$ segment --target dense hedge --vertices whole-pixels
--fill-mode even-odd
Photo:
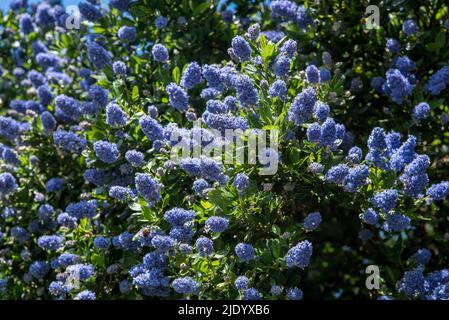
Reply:
[[[185,297],[192,299],[449,299],[448,203],[449,89],[448,43],[449,7],[444,1],[385,1],[379,6],[380,24],[374,29],[366,27],[368,1],[271,1],[240,1],[226,2],[190,0],[111,0],[108,7],[100,7],[95,0],[83,1],[79,6],[81,21],[77,27],[78,12],[66,12],[57,0],[28,5],[26,0],[14,0],[9,11],[0,14],[0,296],[9,299],[179,299]],[[224,161],[224,153],[173,157],[184,148],[242,151],[247,158],[257,153],[257,161]],[[266,145],[251,149],[251,142],[271,134]],[[226,128],[243,135],[226,137]],[[377,265],[380,277],[369,277]]]

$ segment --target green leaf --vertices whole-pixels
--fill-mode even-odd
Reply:
[[[139,98],[139,89],[137,85],[135,85],[132,90],[132,100],[133,102],[137,102]]]
[[[260,44],[262,52],[262,60],[265,66],[267,67],[271,60],[271,59],[275,52],[275,46],[273,43],[269,42],[267,43],[264,35],[261,35],[260,38]]]
[[[101,255],[94,253],[91,257],[91,262],[96,266],[103,268],[105,265],[105,260],[103,255]]]
[[[270,246],[272,254],[275,259],[278,259],[280,256],[280,246],[279,239],[274,239],[270,241]]]
[[[173,70],[172,72],[173,80],[176,84],[179,84],[180,82],[181,74],[180,70],[178,66],[176,66]]]

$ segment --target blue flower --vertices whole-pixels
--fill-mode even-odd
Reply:
[[[416,69],[416,65],[414,61],[413,61],[407,56],[401,56],[395,59],[395,66],[402,74],[406,75],[410,73],[414,70]]]
[[[110,0],[109,3],[110,6],[119,10],[120,11],[126,11],[128,7],[129,3],[129,0]]]
[[[128,280],[124,279],[119,282],[119,287],[120,293],[127,295],[131,290],[131,286]]]
[[[10,9],[16,11],[20,10],[22,8],[26,8],[28,5],[27,0],[12,0],[9,5]]]
[[[228,227],[229,223],[229,220],[225,218],[216,216],[212,216],[207,219],[205,223],[205,230],[212,232],[221,232],[225,231]]]
[[[414,160],[405,167],[404,171],[404,175],[414,175],[425,174],[427,169],[430,165],[430,158],[426,155],[418,155]]]
[[[306,240],[300,242],[296,245],[294,247],[290,248],[285,258],[286,262],[288,268],[291,268],[295,266],[303,269],[309,265],[310,260],[313,250],[312,243]]]
[[[113,70],[114,74],[119,75],[126,75],[127,73],[127,67],[125,63],[121,61],[115,61],[113,64]]]
[[[400,52],[401,48],[400,42],[395,39],[391,38],[389,38],[386,43],[386,47],[390,52],[394,54],[398,54]]]
[[[317,122],[313,123],[307,128],[307,139],[309,142],[316,143],[316,144],[320,142],[321,134],[321,127]]]
[[[116,186],[111,186],[109,190],[109,196],[112,198],[123,202],[124,201],[131,195],[133,194],[131,190],[130,189],[126,187]]]
[[[284,53],[291,59],[292,59],[297,50],[297,43],[295,40],[289,39],[285,41],[280,49],[280,52]]]
[[[76,228],[77,223],[77,219],[76,218],[71,216],[67,213],[63,212],[64,213],[59,214],[57,218],[57,220],[58,224],[67,228],[72,229]]]
[[[249,279],[245,276],[238,276],[234,282],[234,284],[238,290],[242,290],[246,289],[249,285]]]
[[[360,163],[363,157],[363,153],[361,149],[359,147],[355,146],[348,151],[348,155],[347,158],[352,164],[356,164]]]
[[[386,74],[386,81],[383,85],[383,91],[391,97],[392,101],[398,104],[402,104],[404,99],[412,94],[414,88],[412,84],[410,83],[408,78],[403,75],[400,70],[396,69],[389,69]]]
[[[165,213],[164,215],[164,219],[169,223],[174,226],[182,226],[185,224],[194,220],[196,213],[192,210],[188,210],[180,208],[173,208]]]
[[[398,191],[393,189],[389,189],[381,192],[377,192],[371,200],[371,202],[375,207],[380,209],[384,212],[388,212],[395,208],[396,206],[397,201],[398,197]]]
[[[169,97],[169,101],[172,106],[176,109],[181,112],[187,111],[187,110],[189,106],[189,98],[187,92],[183,89],[174,83],[170,83],[166,88],[167,93]]]
[[[20,29],[24,34],[28,34],[34,31],[33,21],[31,16],[27,13],[24,13],[20,18],[19,23]]]
[[[81,110],[80,105],[78,101],[68,96],[64,95],[59,95],[55,98],[56,112],[56,116],[64,120],[74,121],[78,120],[81,115]]]
[[[356,192],[358,188],[359,188],[367,184],[367,180],[369,175],[369,168],[365,165],[357,165],[356,167],[350,168],[348,173],[345,178],[343,182],[345,189],[350,192]]]
[[[65,268],[71,265],[79,263],[79,262],[81,259],[78,255],[69,253],[63,253],[56,259],[57,261],[57,267],[60,267]]]
[[[160,44],[155,44],[152,49],[152,54],[155,61],[160,62],[167,62],[169,59],[169,54],[167,49],[164,45]]]
[[[38,87],[38,96],[39,100],[42,105],[46,106],[50,105],[54,97],[49,86],[47,85],[43,85]]]
[[[85,180],[98,186],[103,185],[106,181],[108,177],[107,173],[103,170],[99,169],[88,169],[84,172],[83,176]]]
[[[77,278],[78,280],[82,281],[86,281],[94,275],[94,268],[92,265],[88,264],[74,264],[67,267],[66,272],[70,275]]]
[[[416,26],[416,22],[410,19],[404,21],[402,27],[403,32],[408,36],[410,36],[418,32],[419,30],[417,24]]]
[[[201,67],[196,62],[192,62],[188,64],[183,73],[180,84],[184,87],[188,89],[191,89],[200,84],[202,80],[201,71]]]
[[[15,179],[13,175],[8,172],[4,173],[0,173],[0,197],[4,197],[16,191],[18,187],[18,186]]]
[[[308,82],[312,84],[321,82],[320,81],[320,72],[318,68],[314,65],[309,65],[306,69],[306,77]]]
[[[346,177],[349,173],[349,168],[347,165],[343,164],[339,164],[339,165],[334,166],[329,169],[325,176],[325,181],[330,182],[337,184],[342,185]]]
[[[243,62],[249,60],[251,56],[252,52],[252,50],[247,41],[241,36],[237,36],[233,38],[232,42],[232,46],[233,52],[238,59]]]
[[[108,103],[109,97],[108,99],[109,91],[105,89],[100,86],[96,85],[89,87],[89,94],[92,99],[92,100],[97,106],[102,108],[103,107]]]
[[[46,183],[45,188],[47,192],[55,192],[59,191],[63,189],[65,184],[65,180],[62,178],[50,178]]]
[[[88,56],[90,61],[95,69],[100,70],[104,68],[106,66],[112,64],[112,61],[110,53],[103,48],[102,46],[95,42],[91,42],[88,46]]]
[[[365,212],[362,217],[363,220],[366,224],[373,225],[377,224],[378,220],[378,215],[376,211],[371,208],[368,208]]]
[[[304,89],[301,93],[297,95],[292,103],[288,112],[288,116],[290,120],[294,121],[297,126],[299,126],[305,122],[306,122],[312,117],[313,111],[314,106],[317,100],[317,96],[315,91],[313,87],[309,87]]]
[[[151,141],[159,140],[163,139],[164,135],[164,130],[162,126],[154,119],[148,116],[144,116],[139,119],[139,124],[142,130],[148,139]]]
[[[449,66],[444,66],[436,72],[436,73],[429,77],[429,79],[425,87],[428,92],[435,96],[436,95],[440,95],[441,91],[445,90],[447,86],[449,83]]]
[[[190,223],[188,223],[182,226],[176,225],[171,228],[169,234],[170,237],[180,242],[182,242],[186,243],[190,241],[194,235],[195,233]]]
[[[429,116],[430,108],[430,107],[427,102],[422,102],[415,106],[413,112],[413,119],[417,122],[418,122],[425,119]]]
[[[368,146],[370,150],[379,150],[379,151],[383,150],[387,148],[387,144],[385,140],[385,134],[384,129],[379,127],[375,127],[372,131],[368,139]]]
[[[205,179],[201,178],[194,181],[193,186],[194,191],[201,197],[204,195],[204,191],[209,188],[210,188],[210,185]]]
[[[45,250],[54,251],[58,249],[62,246],[64,239],[64,237],[59,235],[48,235],[50,236],[45,235],[38,238],[38,246],[43,249]]]
[[[276,80],[271,86],[269,90],[269,94],[271,98],[278,97],[281,101],[285,101],[286,95],[287,97],[287,88],[285,82],[282,80]]]
[[[133,27],[123,26],[118,30],[117,34],[118,38],[124,41],[131,42],[133,42],[136,38],[136,29]]]
[[[82,291],[75,296],[74,300],[96,300],[96,294],[93,292],[89,290],[86,290]]]
[[[203,113],[202,117],[207,126],[211,129],[223,130],[228,129],[240,129],[244,131],[249,128],[248,122],[245,118],[239,117],[235,117],[231,115],[227,114],[215,114],[207,111]]]
[[[6,147],[4,147],[2,152],[0,149],[0,159],[1,159],[5,160],[3,161],[14,166],[19,166],[21,162],[18,156],[18,153],[13,149]]]
[[[438,200],[442,200],[448,196],[449,194],[449,181],[444,181],[437,184],[434,184],[428,188],[426,193],[429,198],[433,201]]]
[[[326,120],[321,126],[320,145],[325,146],[332,146],[335,141],[338,137],[337,136],[337,126],[335,122],[332,118],[327,118]]]
[[[16,242],[21,243],[27,242],[30,238],[30,235],[28,231],[21,227],[13,227],[10,232],[12,237],[13,237]]]
[[[148,203],[150,205],[161,200],[161,198],[159,194],[159,190],[160,186],[158,182],[147,174],[138,173],[135,178],[135,182],[136,188],[138,192]]]
[[[393,214],[389,214],[386,220],[383,225],[383,229],[388,232],[398,232],[402,231],[410,226],[410,220],[411,219],[406,216],[399,213],[391,213]]]
[[[426,265],[430,261],[432,254],[429,250],[425,248],[421,248],[410,257],[411,260],[417,265]]]
[[[296,287],[292,287],[294,288],[289,288],[287,291],[287,298],[290,300],[302,300],[303,298],[303,291],[300,289]]]
[[[118,128],[125,126],[128,120],[126,113],[121,109],[119,105],[113,102],[110,102],[106,107],[106,123],[110,125],[111,127]]]
[[[30,80],[34,87],[36,87],[36,88],[47,83],[44,76],[39,72],[35,70],[32,70],[28,72],[27,76],[29,80]]]
[[[102,15],[99,9],[95,6],[94,5],[87,2],[80,2],[78,6],[80,12],[84,18],[90,21],[96,21],[102,18]]]
[[[239,173],[235,176],[234,181],[234,186],[239,193],[242,193],[248,188],[249,184],[249,178],[243,173]]]
[[[256,41],[258,39],[260,32],[260,25],[256,23],[251,25],[250,25],[248,29],[247,34],[248,38],[252,41]]]
[[[173,288],[177,293],[184,294],[194,294],[198,292],[199,286],[197,282],[195,281],[190,277],[183,277],[179,278],[176,278],[172,283]]]
[[[216,90],[221,91],[224,89],[224,85],[222,79],[221,70],[218,66],[214,65],[204,65],[202,68],[202,74],[206,81],[207,81],[207,85],[211,88]]]
[[[275,296],[278,296],[282,294],[283,290],[282,286],[278,285],[272,285],[270,291],[271,294]]]
[[[322,67],[319,69],[320,73],[320,82],[322,83],[330,81],[332,78],[331,72],[326,68]]]
[[[168,19],[162,16],[158,16],[155,21],[155,24],[156,28],[160,30],[165,28],[166,27],[168,23]]]
[[[44,204],[40,206],[38,210],[38,215],[41,220],[49,220],[55,211],[54,207],[49,204]]]
[[[206,237],[199,237],[196,241],[196,246],[200,256],[205,257],[209,256],[212,254],[213,250],[213,244],[212,240]]]
[[[247,262],[248,262],[254,258],[254,249],[252,245],[245,243],[238,243],[235,248],[235,252],[240,261]]]
[[[281,77],[285,77],[289,74],[290,70],[291,59],[286,56],[282,55],[280,56],[278,56],[275,62],[274,69],[276,76]]]
[[[9,117],[6,117],[0,116],[0,136],[10,141],[17,139],[20,135],[23,129],[23,124]]]
[[[312,162],[308,167],[308,171],[314,174],[317,174],[323,172],[324,168],[324,166],[322,164],[314,162]]]
[[[243,299],[246,300],[260,300],[261,297],[259,291],[256,289],[251,287],[245,290],[244,289],[243,295]]]
[[[35,17],[36,24],[43,28],[47,28],[53,25],[54,21],[54,17],[52,13],[52,9],[50,5],[46,3],[42,3],[37,6]]]
[[[158,250],[163,252],[171,249],[174,248],[175,244],[176,244],[175,240],[168,236],[160,235],[155,235],[151,241],[152,246]]]
[[[46,274],[50,271],[50,266],[44,261],[36,261],[32,263],[29,268],[29,273],[35,278],[40,279],[44,278]]]
[[[93,146],[94,151],[97,157],[102,161],[109,164],[115,163],[118,159],[120,154],[117,146],[115,143],[111,143],[104,141],[96,141]]]
[[[144,154],[136,150],[130,150],[125,153],[125,159],[134,167],[140,167],[144,165],[145,161]]]
[[[305,219],[304,218],[303,226],[307,231],[311,231],[317,229],[321,223],[322,222],[322,218],[320,212],[311,212],[313,213],[309,213]]]
[[[36,55],[36,62],[45,70],[46,70],[51,67],[55,68],[59,67],[60,62],[61,62],[59,58],[57,58],[54,54],[50,53],[40,53]]]
[[[398,291],[404,294],[409,298],[419,298],[424,294],[425,290],[425,279],[423,275],[423,267],[419,267],[415,269],[404,273],[403,277],[399,281],[397,285]]]
[[[94,246],[99,249],[105,250],[109,248],[110,244],[110,239],[106,238],[102,236],[98,236],[97,238],[96,236],[93,242]]]
[[[242,105],[247,106],[257,106],[259,101],[259,99],[257,91],[254,87],[252,80],[247,76],[246,75],[242,75],[237,78],[236,85],[237,94],[237,98]]]
[[[413,175],[403,174],[399,177],[399,180],[403,183],[404,187],[404,193],[414,198],[420,198],[425,190],[425,188],[429,182],[429,179],[427,174],[426,173],[422,173],[422,174]]]
[[[96,212],[95,212],[97,205],[97,204],[96,200],[87,201],[83,200],[75,203],[71,203],[66,207],[66,211],[69,215],[78,219],[87,218],[91,218],[95,216]]]

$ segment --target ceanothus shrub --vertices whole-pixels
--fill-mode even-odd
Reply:
[[[307,40],[315,36],[327,47],[326,37],[330,38],[316,10],[291,1],[273,1],[262,14],[251,4],[236,11],[199,5],[193,10],[183,4],[174,10],[161,0],[148,9],[142,1],[111,1],[107,11],[86,0],[79,5],[82,19],[78,30],[67,27],[67,15],[61,6],[42,1],[35,10],[15,3],[1,21],[4,27],[1,66],[0,157],[0,296],[16,299],[74,299],[78,300],[155,298],[162,299],[286,299],[355,297],[425,299],[448,299],[447,255],[438,253],[443,243],[422,230],[433,228],[444,233],[444,225],[439,223],[449,191],[449,182],[443,179],[448,171],[434,170],[435,153],[429,151],[428,140],[417,130],[434,117],[437,102],[426,98],[442,94],[449,83],[444,65],[431,76],[423,75],[418,56],[404,51],[403,41],[414,41],[427,30],[413,19],[403,19],[397,35],[386,35],[385,73],[365,80],[360,74],[345,84],[348,62],[338,47],[322,52]],[[386,115],[375,113],[374,124],[361,129],[352,123],[365,120],[370,111],[346,112],[368,97],[387,100],[393,108],[407,104],[408,127],[395,126]],[[369,292],[361,275],[368,261],[387,271],[381,289]],[[192,153],[179,157],[183,150],[231,150],[231,162],[221,153]],[[269,136],[269,144],[253,146],[250,141],[264,141]],[[244,149],[244,160],[237,157],[240,142]],[[363,91],[367,80],[374,89]],[[230,129],[241,134],[226,136]],[[204,33],[208,24],[213,35]],[[330,282],[339,292],[328,289]]]

